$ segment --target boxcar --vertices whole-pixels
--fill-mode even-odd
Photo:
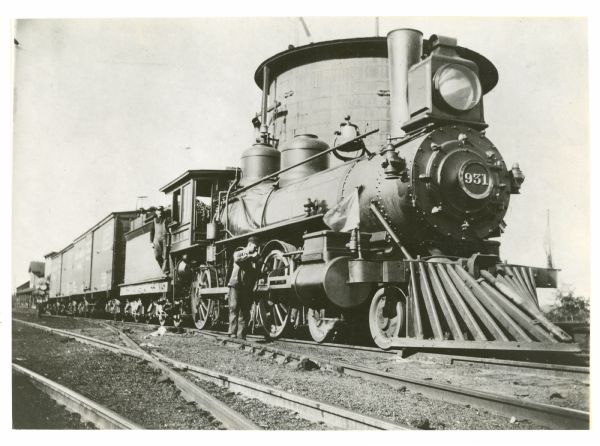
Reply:
[[[102,308],[105,301],[119,295],[118,285],[123,282],[125,255],[125,241],[124,234],[130,231],[131,223],[138,215],[135,210],[124,212],[113,212],[77,238],[65,248],[51,256],[52,271],[51,275],[50,298],[55,306],[66,305],[76,302],[79,309],[91,310],[95,308]],[[85,302],[85,307],[80,307],[81,302]]]

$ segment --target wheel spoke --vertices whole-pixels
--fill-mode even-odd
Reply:
[[[273,318],[273,325],[279,325],[277,321],[278,314],[275,304],[272,308],[271,306],[271,314]]]
[[[279,309],[279,305],[277,304],[275,304],[274,307],[275,311],[277,314],[281,323],[282,326],[284,322],[284,316],[283,318]]]

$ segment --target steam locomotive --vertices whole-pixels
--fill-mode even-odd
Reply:
[[[171,273],[165,278],[154,263],[147,243],[152,220],[129,213],[111,214],[121,229],[112,232],[117,245],[111,277],[100,290],[91,283],[67,297],[97,307],[99,302],[112,302],[110,309],[136,317],[152,315],[164,323],[171,319],[177,326],[189,316],[200,330],[225,324],[229,275],[234,251],[244,246],[251,235],[260,238],[260,274],[254,290],[253,327],[275,338],[307,328],[312,338],[320,343],[333,336],[366,336],[382,349],[455,349],[572,352],[580,349],[566,333],[546,319],[539,308],[536,287],[556,287],[556,270],[503,263],[499,257],[499,241],[511,195],[518,194],[525,178],[517,163],[508,168],[498,148],[485,135],[483,97],[497,85],[498,73],[493,64],[479,53],[457,45],[456,39],[434,35],[426,40],[418,30],[398,29],[383,37],[344,39],[293,47],[262,62],[255,73],[255,81],[262,90],[261,112],[252,121],[256,131],[256,142],[241,154],[241,168],[187,171],[160,189],[170,197],[172,221],[169,225]],[[60,290],[54,299],[66,299]]]

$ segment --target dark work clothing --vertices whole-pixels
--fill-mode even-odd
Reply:
[[[155,216],[153,219],[153,225],[150,232],[150,240],[153,242],[155,238],[159,239],[161,238],[165,238],[168,232],[168,228],[169,220],[165,215],[159,218]]]
[[[256,263],[257,257],[249,255],[245,248],[234,252],[232,273],[228,283],[229,289],[229,296],[228,300],[229,310],[229,335],[236,335],[241,338],[245,338],[246,332],[246,328],[250,318],[250,312],[253,300],[253,290],[257,277],[257,268]]]
[[[156,217],[153,219],[153,223],[150,234],[150,240],[153,244],[155,258],[164,274],[169,274],[169,258],[168,227],[169,219],[165,216],[159,217],[161,218]]]
[[[245,249],[241,249],[234,252],[233,257],[233,269],[228,284],[229,287],[244,288],[253,289],[257,276],[256,257],[250,257]]]
[[[153,242],[153,246],[155,258],[161,269],[165,274],[169,273],[169,260],[168,256],[169,256],[168,244],[165,238],[157,239]]]
[[[244,339],[246,335],[246,329],[250,319],[250,314],[252,303],[252,295],[250,290],[246,290],[233,287],[229,287],[228,301],[229,309],[229,335],[237,335],[237,337]]]

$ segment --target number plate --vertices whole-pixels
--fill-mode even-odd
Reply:
[[[464,164],[461,168],[459,174],[459,180],[462,188],[467,194],[473,198],[479,199],[486,198],[490,194],[492,186],[492,181],[490,173],[486,166],[477,161],[471,161]]]

